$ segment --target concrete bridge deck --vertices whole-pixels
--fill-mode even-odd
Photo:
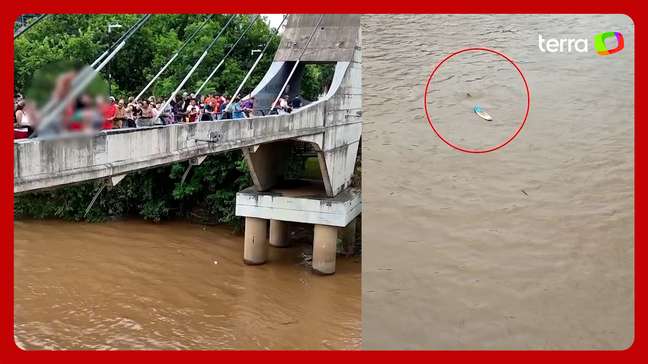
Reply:
[[[140,128],[103,131],[91,136],[85,135],[69,135],[52,138],[42,138],[18,140],[14,142],[14,194],[40,190],[97,179],[111,177],[216,153],[282,140],[318,135],[325,132],[326,128],[322,122],[325,111],[325,103],[308,105],[298,112],[291,114],[217,121],[205,121],[188,124],[177,124]]]

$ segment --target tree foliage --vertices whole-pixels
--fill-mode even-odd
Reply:
[[[318,96],[327,91],[331,83],[335,69],[335,64],[331,63],[329,64],[309,64],[305,65],[301,86],[301,94],[305,99],[313,101],[318,99]]]
[[[101,182],[96,181],[60,188],[54,190],[17,196],[14,203],[14,213],[17,218],[58,218],[77,221],[102,221],[110,217],[116,217],[139,215],[145,219],[157,222],[164,219],[176,217],[189,217],[197,211],[203,211],[208,214],[210,221],[237,225],[241,223],[234,214],[235,194],[252,183],[241,152],[236,151],[208,157],[202,164],[191,169],[183,183],[182,177],[188,167],[188,163],[178,163],[168,166],[130,174],[116,186],[105,188],[87,214],[85,212],[94,195],[101,187]]]
[[[43,84],[38,76],[41,71],[56,65],[78,67],[91,63],[124,32],[139,19],[141,15],[129,14],[95,15],[78,15],[61,14],[49,16],[15,41],[15,91],[27,94],[44,89],[52,90],[54,80],[47,80],[50,84]],[[110,63],[114,94],[121,96],[137,95],[188,37],[200,26],[207,16],[194,14],[159,14],[153,16],[128,42]],[[248,93],[258,83],[269,66],[280,39],[260,16],[231,54],[221,69],[207,85],[205,90],[232,94],[254,61],[253,50],[262,48],[267,41],[271,41],[267,54],[258,65],[243,91]],[[226,22],[231,15],[215,14],[155,83],[148,93],[157,96],[168,97],[177,86]],[[232,21],[188,82],[185,88],[190,92],[195,91],[236,41],[252,19],[252,15],[235,15]],[[108,24],[119,24],[123,27],[114,29],[109,33]],[[105,80],[108,75],[108,67],[101,70],[101,75]]]

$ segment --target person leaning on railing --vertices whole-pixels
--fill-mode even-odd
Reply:
[[[123,128],[126,121],[126,108],[125,101],[122,97],[118,102],[114,120],[113,124],[113,128],[117,129],[119,128]]]
[[[153,108],[150,104],[148,100],[142,100],[141,102],[139,118],[136,121],[137,127],[152,126],[153,120],[155,116]]]

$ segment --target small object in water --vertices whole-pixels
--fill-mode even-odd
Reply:
[[[527,192],[523,189],[521,191],[524,195],[529,196]]]
[[[490,121],[494,120],[493,119],[489,114],[482,110],[480,106],[479,105],[475,105],[474,110],[475,113],[479,116],[485,120]]]
[[[467,98],[468,97],[472,97],[473,96],[469,93],[466,93]]]

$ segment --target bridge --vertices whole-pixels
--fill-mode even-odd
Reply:
[[[192,165],[200,164],[208,155],[239,149],[244,153],[254,185],[237,194],[236,215],[246,217],[243,261],[248,264],[261,264],[267,262],[268,244],[279,247],[286,245],[286,221],[314,224],[313,270],[326,275],[334,273],[338,229],[346,226],[346,237],[353,236],[354,222],[361,209],[360,190],[350,187],[360,139],[362,111],[360,24],[360,15],[290,15],[273,62],[263,78],[251,94],[255,99],[255,109],[267,110],[280,92],[285,89],[291,98],[299,94],[301,77],[306,63],[335,63],[333,80],[325,96],[288,114],[261,116],[244,119],[223,120],[103,131],[93,135],[69,135],[19,140],[14,142],[14,193],[18,194],[100,179],[115,185],[129,173],[187,160]],[[281,171],[295,145],[306,147],[317,155],[322,179],[314,181],[286,182]]]

